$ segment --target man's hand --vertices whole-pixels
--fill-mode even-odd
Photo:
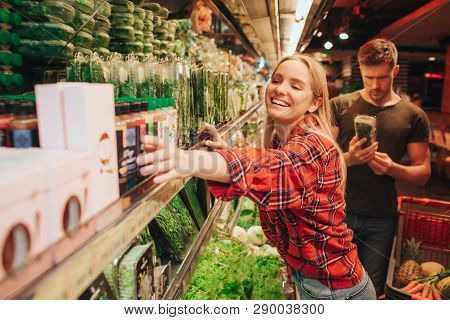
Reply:
[[[389,174],[390,169],[392,168],[394,163],[390,157],[385,153],[376,152],[374,159],[369,162],[368,164],[369,166],[376,175],[385,175]]]
[[[153,136],[145,136],[144,144],[147,154],[138,157],[136,161],[140,168],[140,173],[144,176],[155,175],[154,182],[157,183],[163,183],[169,180],[179,178],[185,178],[192,175],[194,169],[188,155],[188,151],[182,150],[177,147],[173,144],[165,142],[158,138]]]
[[[228,147],[226,141],[221,138],[216,128],[213,126],[207,123],[203,123],[200,128],[199,127],[198,133],[206,133],[210,135],[212,139],[213,140],[207,140],[202,142],[203,144],[204,145],[212,149],[223,149]]]
[[[370,146],[362,150],[362,145],[367,141],[367,137],[360,140],[359,141],[355,135],[350,142],[348,151],[346,154],[346,162],[348,166],[365,164],[374,159],[376,151],[378,147],[378,142],[375,142]]]

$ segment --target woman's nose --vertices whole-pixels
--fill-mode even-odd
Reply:
[[[286,95],[287,93],[287,85],[283,82],[284,83],[280,83],[275,89],[276,93],[280,94],[281,95]]]

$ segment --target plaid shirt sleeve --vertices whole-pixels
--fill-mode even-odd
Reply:
[[[321,164],[323,152],[327,152],[325,147],[321,148],[317,141],[295,137],[279,150],[249,147],[217,150],[227,161],[232,183],[226,184],[208,181],[209,187],[214,196],[223,200],[230,200],[236,197],[245,196],[254,201],[265,211],[299,208],[304,208],[308,206],[310,198],[320,178],[323,165]]]

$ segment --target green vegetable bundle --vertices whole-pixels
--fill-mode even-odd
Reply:
[[[281,259],[277,256],[254,256],[250,254],[245,246],[237,241],[226,239],[224,240],[212,239],[208,245],[200,259],[190,284],[183,298],[186,300],[227,300],[250,299],[257,300],[266,299],[275,300],[284,299],[283,290],[280,283],[279,276],[281,269]]]
[[[199,201],[195,189],[194,182],[191,178],[186,184],[184,188],[180,194],[183,200],[191,214],[199,230],[203,225],[205,221],[205,215]]]

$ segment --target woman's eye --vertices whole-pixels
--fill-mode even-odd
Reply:
[[[280,80],[276,79],[272,79],[272,83],[280,83]]]
[[[292,86],[292,88],[294,88],[296,90],[301,90],[301,88],[297,86]]]

